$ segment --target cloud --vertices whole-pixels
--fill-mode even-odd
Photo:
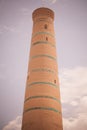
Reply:
[[[30,11],[29,8],[21,8],[20,11],[21,11],[23,15],[28,15],[29,16],[30,15]]]
[[[54,3],[56,3],[57,0],[49,0],[49,2]]]
[[[68,102],[68,103],[74,100],[75,100],[76,103],[77,99],[79,99],[85,95],[87,95],[87,86],[86,88],[87,84],[87,67],[78,67],[76,68],[68,69],[64,69],[60,71],[60,83],[62,94],[62,102]]]
[[[61,95],[63,110],[63,124],[64,130],[87,130],[87,67],[75,67],[77,68],[68,69],[64,69],[61,71],[60,72],[60,83],[61,91]]]
[[[7,32],[14,32],[12,33],[18,32],[17,28],[13,26],[6,26],[6,25],[2,28]]]
[[[2,129],[5,130],[21,130],[21,116],[19,116],[14,120],[9,122],[8,125],[7,125]]]
[[[66,118],[63,120],[64,124],[64,130],[87,130],[87,114],[79,114],[78,118],[70,118],[66,119]]]
[[[0,25],[0,34],[3,34],[8,32],[13,33],[18,33],[19,31],[17,27],[13,26],[2,25],[1,27]]]
[[[47,2],[53,4],[57,2],[57,0],[42,0],[43,2]]]

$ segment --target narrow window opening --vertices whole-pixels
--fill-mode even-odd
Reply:
[[[46,41],[48,41],[48,37],[46,37]]]
[[[44,28],[47,29],[47,24],[46,25],[45,23]]]
[[[54,83],[56,83],[56,80],[54,80]]]

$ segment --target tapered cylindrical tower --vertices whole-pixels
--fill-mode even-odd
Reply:
[[[22,125],[22,130],[63,130],[62,125],[62,121],[61,104],[60,99],[59,84],[57,64],[56,49],[55,37],[54,30],[54,12],[50,9],[42,7],[35,10],[32,15],[33,21],[33,29],[32,36],[30,53],[30,57],[28,71],[27,81],[25,95],[24,107]]]

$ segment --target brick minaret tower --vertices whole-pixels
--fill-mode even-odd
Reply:
[[[35,10],[32,15],[33,21],[33,30],[31,43],[30,56],[28,71],[27,81],[26,88],[24,106],[23,116],[22,125],[22,130],[63,130],[62,123],[62,117],[61,108],[60,95],[59,84],[57,64],[56,51],[56,47],[54,29],[54,12],[51,10],[47,8],[42,7]]]

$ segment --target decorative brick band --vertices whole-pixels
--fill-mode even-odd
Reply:
[[[54,108],[44,107],[32,107],[34,108],[29,108],[24,111],[24,113],[34,110],[46,110],[56,112],[60,114],[61,114],[61,112]]]
[[[54,84],[50,82],[33,82],[30,84],[28,84],[28,87],[30,87],[37,84],[46,84],[56,88],[58,88],[58,85]]]
[[[40,58],[41,57],[45,57],[49,58],[53,60],[56,60],[56,58],[46,54],[42,54],[40,55],[36,55],[31,57],[31,59]]]
[[[53,47],[54,47],[56,46],[51,43],[46,41],[38,41],[34,43],[32,43],[32,45],[43,44],[48,44],[52,46]]]
[[[37,35],[44,34],[49,35],[53,37],[55,36],[49,32],[37,32],[33,34],[32,37],[35,37]]]
[[[48,72],[52,73],[57,74],[57,72],[52,70],[48,68],[38,68],[36,69],[32,69],[31,72],[38,72],[39,71]]]
[[[37,19],[34,23],[34,25],[39,22],[48,22],[49,24],[53,24],[53,21],[49,20],[45,18],[41,18]]]
[[[32,96],[30,97],[25,99],[25,102],[31,100],[32,99],[41,98],[45,98],[54,100],[58,102],[59,104],[60,102],[61,101],[56,98],[51,96]]]

